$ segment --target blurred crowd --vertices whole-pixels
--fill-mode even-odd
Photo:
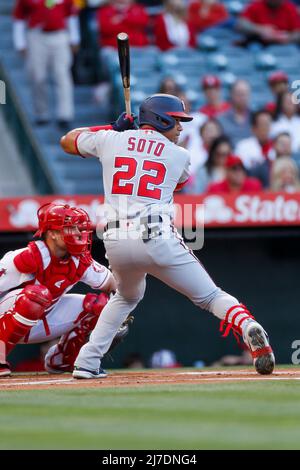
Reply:
[[[55,113],[58,126],[63,130],[70,129],[74,116],[74,69],[72,74],[72,66],[81,49],[92,42],[90,32],[94,31],[97,38],[97,56],[90,59],[97,64],[94,81],[100,84],[98,91],[106,94],[109,79],[106,68],[106,51],[116,47],[116,34],[122,31],[129,33],[131,46],[142,47],[153,45],[164,51],[177,47],[197,47],[198,38],[211,27],[224,26],[240,33],[242,38],[238,45],[246,47],[253,40],[262,45],[300,43],[300,0],[251,0],[238,15],[232,16],[223,3],[217,0],[141,0],[137,2],[132,0],[16,0],[14,12],[14,46],[24,58],[30,79],[37,126],[48,124],[50,117],[47,94],[50,71],[54,83],[56,94]],[[227,99],[222,96],[222,83],[217,75],[206,75],[199,84],[199,90],[205,95],[205,103],[194,115],[194,121],[184,127],[180,144],[191,152],[191,179],[184,191],[192,194],[207,193],[226,193],[267,189],[274,191],[298,191],[300,187],[299,171],[300,153],[300,122],[299,107],[290,91],[289,77],[279,70],[269,76],[269,87],[274,97],[273,102],[266,102],[263,108],[253,113],[251,106],[251,86],[246,80],[238,79],[232,84]],[[165,78],[157,91],[174,94],[181,97],[189,110],[190,103],[173,76]]]
[[[247,81],[238,79],[232,84],[228,102],[222,99],[221,82],[217,76],[205,76],[201,83],[207,102],[194,114],[194,120],[184,127],[181,137],[181,145],[189,150],[191,155],[191,178],[184,190],[190,194],[247,192],[263,190],[295,192],[300,190],[300,136],[299,132],[300,124],[299,104],[295,103],[294,96],[289,91],[288,76],[280,70],[269,75],[269,84],[274,97],[274,102],[267,102],[263,108],[254,112],[251,109],[251,87]],[[160,90],[172,92],[172,79],[167,77]],[[182,92],[177,95],[183,98],[188,110],[189,104]],[[173,86],[177,86],[173,80]]]

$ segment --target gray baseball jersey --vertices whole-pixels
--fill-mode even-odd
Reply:
[[[110,215],[110,219],[131,218],[154,211],[154,205],[164,206],[165,212],[172,213],[173,193],[178,183],[184,183],[189,178],[189,152],[171,142],[161,134],[153,130],[144,130],[140,129],[123,132],[109,131],[100,131],[96,133],[85,132],[80,135],[77,141],[77,147],[83,157],[97,156],[102,164],[105,198],[106,203],[110,205],[115,213]]]

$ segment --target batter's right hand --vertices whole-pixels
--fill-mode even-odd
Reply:
[[[136,115],[132,114],[130,116],[125,113],[127,112],[123,112],[112,125],[113,130],[117,131],[118,132],[122,132],[131,129],[136,129],[136,126],[135,121]]]

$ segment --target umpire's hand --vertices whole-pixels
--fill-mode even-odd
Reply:
[[[117,131],[118,132],[122,132],[131,129],[136,129],[137,127],[135,123],[135,121],[136,115],[132,114],[131,116],[127,115],[126,112],[123,112],[112,125],[113,130]]]

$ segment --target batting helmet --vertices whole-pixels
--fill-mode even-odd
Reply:
[[[139,126],[145,125],[149,125],[151,126],[160,132],[164,132],[172,129],[176,125],[175,117],[185,122],[190,121],[194,118],[185,113],[185,106],[182,100],[175,96],[166,94],[154,94],[146,99],[140,106],[139,113]]]
[[[62,232],[64,241],[68,251],[72,255],[77,256],[85,252],[90,250],[91,242],[91,236],[92,232],[91,227],[91,222],[87,212],[80,208],[71,207],[67,205],[51,203],[47,203],[39,208],[37,213],[38,217],[38,229],[34,236],[40,237],[48,230],[58,230]]]

